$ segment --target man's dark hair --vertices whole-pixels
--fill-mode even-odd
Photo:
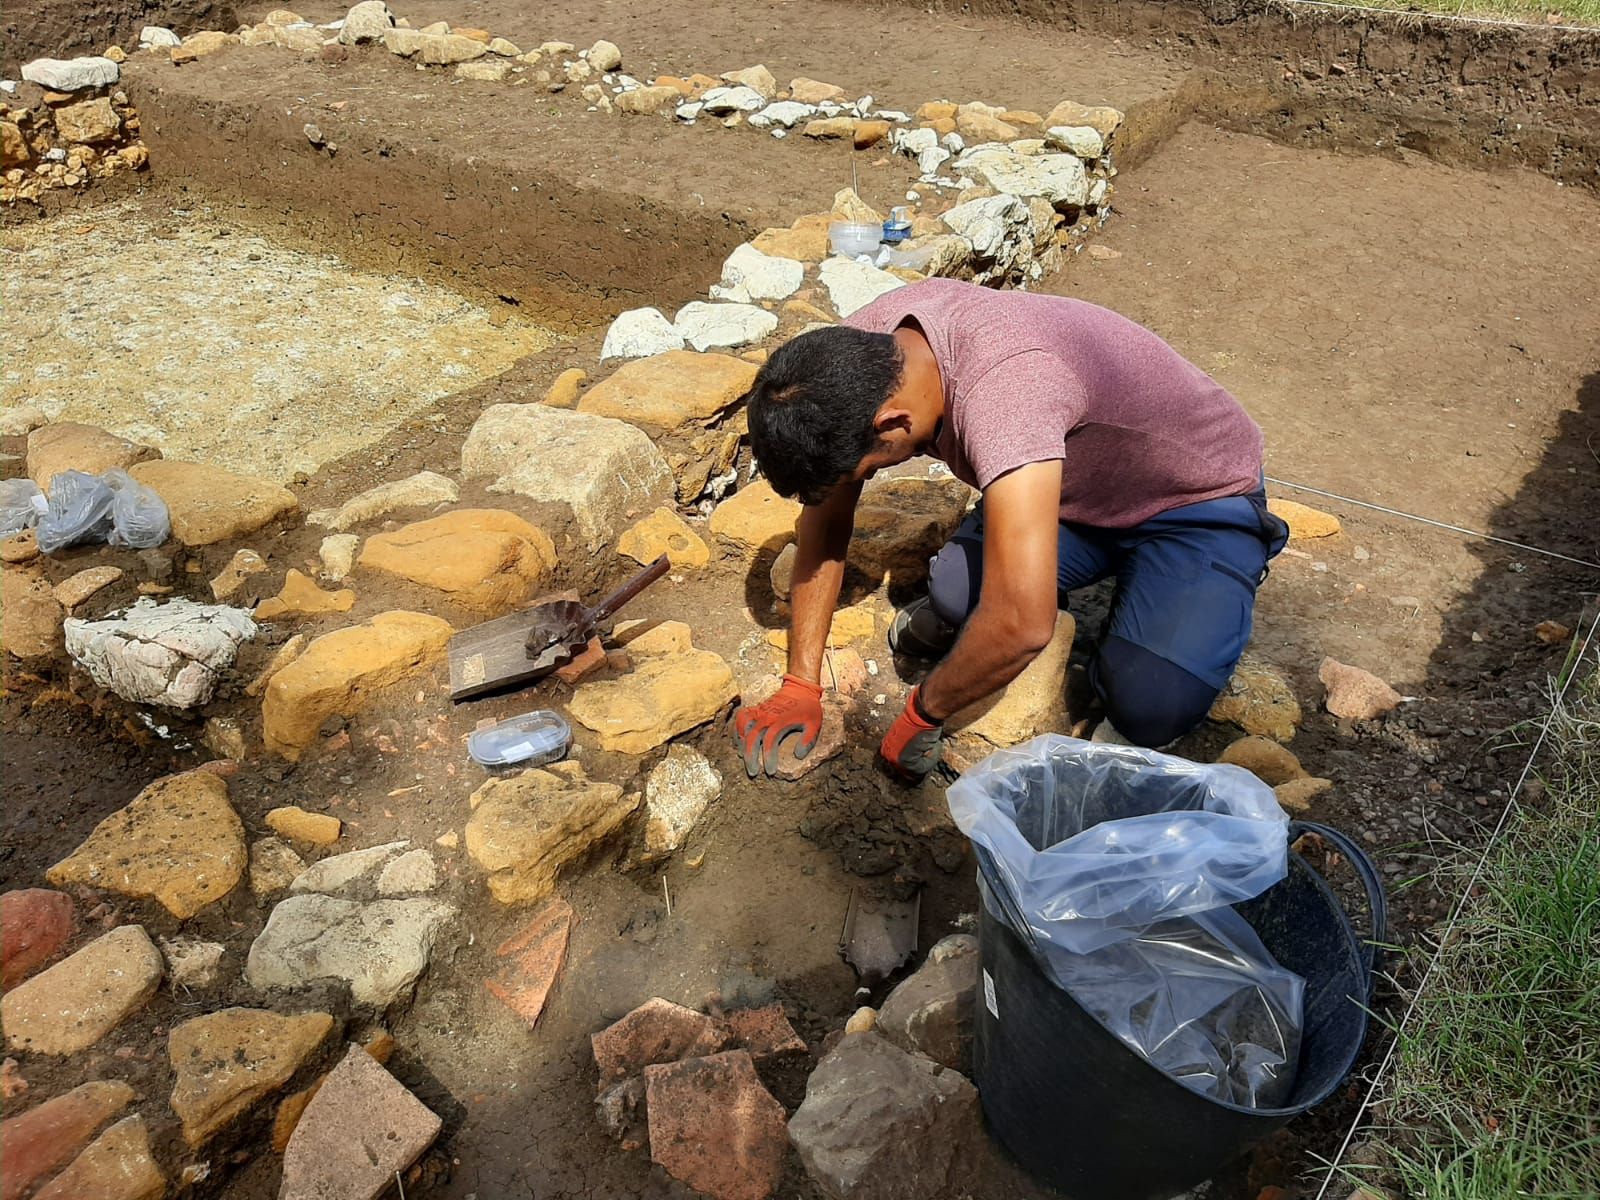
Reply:
[[[900,383],[904,359],[892,335],[866,332],[849,326],[834,326],[800,334],[775,351],[761,368],[746,398],[752,448],[760,468],[780,496],[798,496],[806,504],[819,504],[844,476],[854,471],[875,442],[874,417]]]

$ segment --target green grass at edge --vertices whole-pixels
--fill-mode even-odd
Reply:
[[[1549,24],[1600,25],[1600,0],[1322,0],[1327,3],[1405,13],[1483,18],[1519,22],[1537,25]],[[1552,15],[1559,19],[1551,22]]]
[[[1384,1152],[1387,1180],[1406,1196],[1434,1200],[1498,1200],[1521,1196],[1590,1200],[1600,1194],[1600,680],[1591,660],[1585,660],[1550,728],[1553,751],[1543,803],[1523,809],[1487,862],[1477,898],[1470,904],[1445,948],[1400,1045],[1376,1140]]]

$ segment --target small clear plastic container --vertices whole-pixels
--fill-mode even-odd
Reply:
[[[829,239],[834,254],[853,259],[863,255],[874,255],[878,250],[883,231],[882,225],[875,222],[832,222],[829,227]]]
[[[564,757],[571,743],[571,732],[568,723],[553,711],[538,710],[507,719],[492,726],[473,731],[469,736],[468,749],[473,760],[487,767],[518,765],[532,767],[559,760]]]

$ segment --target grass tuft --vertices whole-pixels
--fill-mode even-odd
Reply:
[[[1539,25],[1600,25],[1600,0],[1321,0],[1326,3],[1404,13],[1493,19]]]
[[[1554,704],[1542,798],[1529,798],[1487,860],[1475,893],[1445,945],[1398,1050],[1374,1139],[1383,1152],[1386,1179],[1406,1196],[1440,1200],[1497,1200],[1520,1196],[1591,1200],[1600,1194],[1600,673],[1595,645],[1566,663],[1556,689],[1571,675],[1564,702]]]

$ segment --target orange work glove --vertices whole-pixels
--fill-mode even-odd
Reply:
[[[922,778],[938,764],[942,753],[943,735],[942,724],[929,719],[919,706],[920,688],[914,688],[908,697],[903,710],[891,726],[880,747],[880,755],[901,775],[912,778]]]
[[[782,742],[797,734],[800,740],[794,745],[795,758],[803,759],[810,753],[820,735],[823,718],[821,685],[785,673],[780,689],[770,698],[757,706],[740,708],[734,715],[735,739],[741,750],[749,777],[753,778],[762,773],[776,774]]]

